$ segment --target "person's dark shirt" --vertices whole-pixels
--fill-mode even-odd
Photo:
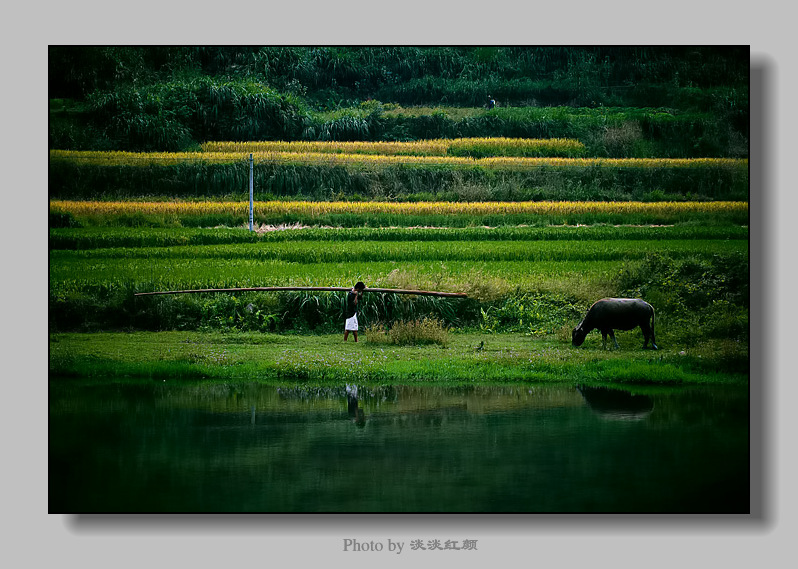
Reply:
[[[357,314],[358,306],[360,304],[355,302],[358,297],[357,293],[349,291],[347,295],[347,299],[346,318],[348,319]]]

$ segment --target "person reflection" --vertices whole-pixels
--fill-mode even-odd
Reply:
[[[601,387],[592,387],[581,385],[577,388],[591,410],[601,417],[608,420],[631,421],[641,420],[650,415],[654,407],[653,399],[645,395],[636,395],[626,391]]]
[[[356,426],[361,427],[365,426],[365,415],[363,410],[359,407],[358,396],[357,398],[358,389],[356,385],[347,385],[346,386],[347,404],[348,414]]]

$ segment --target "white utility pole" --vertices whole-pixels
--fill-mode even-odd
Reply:
[[[254,187],[253,178],[253,155],[251,152],[249,159],[249,167],[250,165],[249,174],[249,230],[253,232],[254,203],[253,200]]]

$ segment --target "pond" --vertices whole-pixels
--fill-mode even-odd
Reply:
[[[49,508],[51,513],[138,512],[543,512],[747,513],[749,509],[749,409],[747,388],[713,387],[622,389],[595,386],[389,387],[281,388],[254,383],[220,384],[162,381],[91,381],[51,379],[49,407]]]

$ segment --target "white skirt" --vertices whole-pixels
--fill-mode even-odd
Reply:
[[[345,321],[345,330],[348,331],[358,331],[358,324],[357,315],[355,315]]]

